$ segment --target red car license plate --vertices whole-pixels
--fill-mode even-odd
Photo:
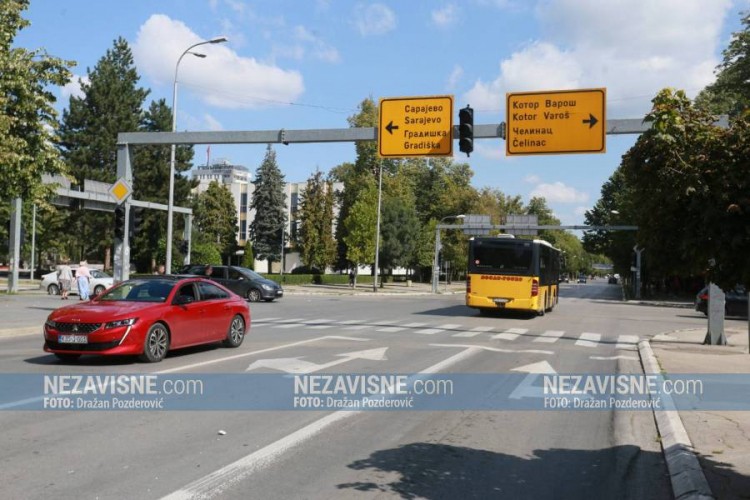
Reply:
[[[80,344],[84,344],[88,343],[88,337],[84,335],[58,335],[58,343]]]

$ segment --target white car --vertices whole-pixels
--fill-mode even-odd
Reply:
[[[90,281],[90,289],[92,296],[98,295],[114,285],[114,278],[100,270],[90,269],[92,278]],[[42,275],[42,280],[40,288],[47,291],[51,295],[60,295],[60,288],[57,277],[57,271]],[[74,279],[71,285],[70,294],[78,294],[77,281]],[[77,269],[72,269],[74,277]]]

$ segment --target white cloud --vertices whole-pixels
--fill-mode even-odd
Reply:
[[[544,197],[550,203],[581,203],[588,200],[588,195],[560,182],[552,183],[540,183],[530,192],[530,197]]]
[[[581,206],[579,206],[574,209],[574,214],[577,216],[583,217],[587,211],[591,209],[591,207]]]
[[[61,94],[64,99],[68,99],[72,96],[78,98],[83,98],[84,94],[81,87],[81,81],[85,84],[89,84],[90,82],[88,76],[83,76],[73,75],[72,80],[61,88]]]
[[[319,37],[304,27],[302,26],[296,26],[293,30],[293,35],[294,41],[290,44],[275,44],[273,50],[273,58],[281,57],[302,60],[308,57],[325,62],[332,63],[336,63],[340,62],[340,55],[336,48],[328,44]]]
[[[474,147],[474,154],[486,159],[498,161],[513,161],[515,158],[506,156],[504,142],[496,143],[489,143],[486,140],[482,143],[475,142]],[[459,158],[465,158],[462,153],[456,152]],[[486,144],[492,144],[491,146]]]
[[[209,114],[204,114],[204,120],[206,124],[206,128],[210,131],[222,131],[225,129],[220,122],[216,118]]]
[[[452,3],[439,9],[431,11],[432,22],[438,27],[442,28],[451,26],[457,22],[458,15],[458,11]]]
[[[538,40],[531,41],[507,59],[500,62],[500,73],[491,80],[479,79],[467,93],[469,101],[494,109],[500,109],[506,92],[536,90],[607,87],[608,116],[620,118],[640,117],[650,109],[650,101],[661,88],[669,86],[683,88],[692,96],[714,79],[713,70],[719,62],[715,55],[721,43],[721,30],[724,19],[732,7],[732,0],[661,0],[657,2],[648,0],[544,0],[537,5],[536,14],[540,21],[542,34]]]
[[[455,65],[448,78],[447,87],[450,91],[451,90],[455,89],[457,85],[463,76],[464,73],[463,68],[459,65]]]
[[[184,87],[199,89],[197,95],[210,105],[228,108],[249,108],[265,106],[274,101],[289,102],[297,99],[304,91],[303,79],[299,72],[259,62],[254,58],[241,56],[224,44],[207,44],[196,50],[208,56],[199,60],[188,55],[182,61],[179,68],[179,83]],[[184,50],[191,45],[206,40],[196,34],[182,22],[172,19],[165,15],[153,15],[141,26],[133,47],[133,53],[139,72],[158,84],[165,85],[173,83],[175,63]]]
[[[355,7],[354,18],[354,25],[362,36],[382,35],[396,28],[396,17],[393,11],[385,5],[376,3],[367,6],[360,4]]]
[[[524,182],[526,182],[532,184],[536,184],[540,183],[541,179],[538,175],[530,174],[532,175],[529,175],[524,178]]]

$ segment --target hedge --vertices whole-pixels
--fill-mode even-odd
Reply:
[[[264,274],[263,277],[281,284],[294,285],[318,284],[325,285],[348,285],[349,281],[348,275],[342,274],[286,274],[282,275],[274,274]],[[372,284],[374,278],[368,275],[364,276],[361,275],[357,277],[357,284]]]

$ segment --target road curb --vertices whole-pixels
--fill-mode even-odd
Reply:
[[[674,498],[678,500],[702,500],[715,499],[706,479],[690,439],[676,410],[658,410],[654,407],[653,414],[661,440],[661,444],[670,477]],[[639,354],[644,373],[649,374],[660,374],[661,370],[648,340],[643,340],[638,343]],[[668,400],[662,407],[673,407],[672,402]],[[661,398],[663,402],[671,398],[662,394]]]

